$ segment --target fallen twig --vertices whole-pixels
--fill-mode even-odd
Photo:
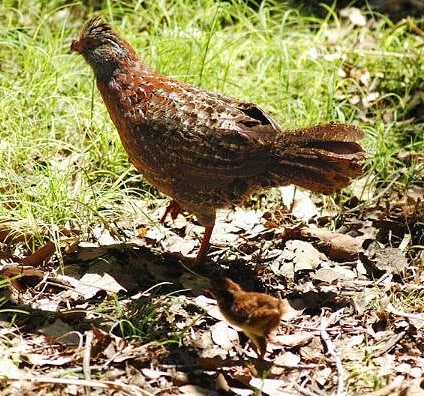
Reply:
[[[320,335],[327,348],[328,354],[334,359],[336,366],[338,379],[337,377],[337,391],[336,395],[339,396],[345,395],[344,384],[346,376],[342,364],[341,360],[335,349],[330,337],[326,329],[328,322],[325,317],[322,317],[320,325]]]
[[[85,380],[90,380],[91,378],[91,369],[90,365],[91,357],[91,349],[93,338],[93,332],[94,331],[90,330],[86,332],[86,336],[84,349],[83,358],[83,371]],[[85,387],[85,394],[88,396],[90,395],[90,391],[89,387]]]

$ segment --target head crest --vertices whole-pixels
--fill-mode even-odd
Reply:
[[[113,30],[111,26],[107,23],[99,16],[95,16],[88,21],[84,26],[77,39],[72,42],[71,46],[71,50],[76,51],[82,53],[88,48],[96,46],[99,43],[109,39],[109,40],[118,41],[119,39],[115,32]]]
[[[95,35],[101,33],[113,33],[112,27],[107,23],[99,16],[93,16],[84,26],[81,34],[89,36],[90,35]]]
[[[137,55],[128,43],[117,34],[109,24],[103,21],[99,16],[92,18],[85,24],[77,38],[71,45],[71,50],[80,53],[88,63],[92,67],[97,78],[104,81],[109,81],[117,67],[126,67],[129,62],[138,61]]]

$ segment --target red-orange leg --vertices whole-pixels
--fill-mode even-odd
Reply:
[[[197,255],[195,260],[194,265],[196,265],[204,261],[205,258],[208,252],[210,245],[210,239],[213,231],[214,225],[210,226],[206,226],[203,238]]]
[[[168,214],[170,214],[171,217],[173,221],[181,211],[181,207],[179,205],[175,200],[171,200],[171,201],[168,205],[160,221],[162,222],[160,223],[164,223]]]

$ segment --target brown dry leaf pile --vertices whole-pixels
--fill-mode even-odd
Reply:
[[[0,328],[0,375],[3,379],[1,395],[49,394],[198,395],[338,395],[355,394],[378,395],[424,395],[424,254],[422,249],[424,210],[422,194],[416,187],[402,196],[378,197],[370,207],[357,206],[344,214],[343,224],[338,230],[330,226],[334,214],[312,200],[308,194],[288,188],[280,189],[281,197],[291,211],[278,204],[264,204],[262,210],[235,209],[221,212],[212,240],[213,246],[208,263],[195,273],[184,264],[184,257],[194,256],[203,229],[182,215],[164,225],[158,223],[165,202],[142,218],[136,235],[124,241],[120,230],[97,227],[90,242],[65,237],[57,244],[48,241],[32,254],[26,247],[25,239],[12,237],[10,224],[2,221],[0,230],[2,250],[0,265],[2,304]],[[237,281],[247,290],[264,291],[283,299],[285,310],[278,332],[272,337],[264,360],[259,360],[244,334],[225,321],[207,288],[209,278],[219,272]]]

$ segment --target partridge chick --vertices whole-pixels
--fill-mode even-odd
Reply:
[[[276,329],[279,325],[281,317],[284,311],[282,301],[265,293],[249,292],[243,291],[237,283],[226,277],[219,277],[210,280],[210,291],[216,299],[221,312],[227,321],[233,325],[239,327],[249,338],[253,343],[256,348],[259,357],[263,358],[266,352],[267,340],[271,332]]]

